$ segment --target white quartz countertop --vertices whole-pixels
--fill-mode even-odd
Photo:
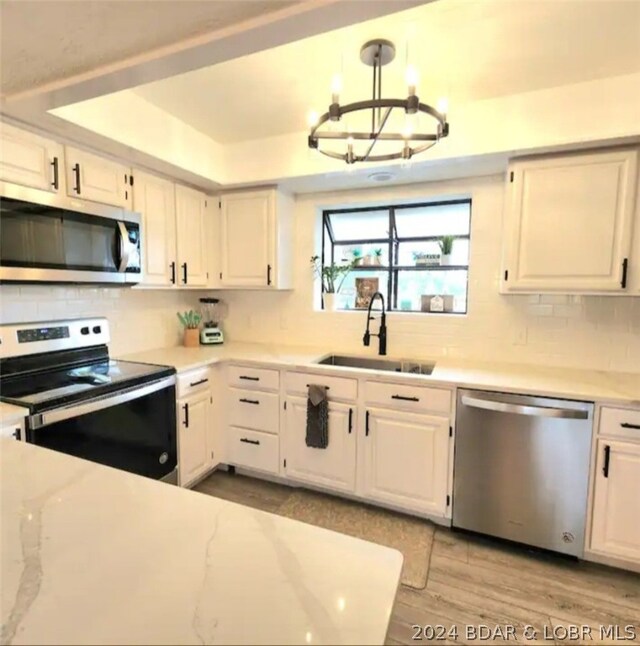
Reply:
[[[21,442],[0,439],[2,587],[2,644],[240,644],[329,644],[384,643],[401,571],[402,557],[396,550],[92,463]]]
[[[621,373],[584,369],[538,366],[525,364],[453,360],[445,358],[434,360],[436,367],[430,376],[318,365],[317,360],[331,352],[326,349],[255,343],[226,342],[222,345],[190,348],[180,346],[159,349],[128,355],[122,359],[174,366],[180,372],[222,361],[251,362],[295,369],[309,369],[353,376],[366,376],[373,378],[415,380],[425,385],[438,385],[524,393],[640,406],[640,373]],[[429,357],[414,355],[410,357],[388,357],[429,362]]]
[[[4,427],[12,424],[21,422],[26,417],[30,414],[27,408],[6,403],[0,401],[0,424]]]

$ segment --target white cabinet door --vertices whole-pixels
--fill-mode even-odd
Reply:
[[[63,174],[63,146],[56,142],[19,129],[4,123],[0,123],[0,180],[56,193],[60,190],[61,183],[64,179]]]
[[[620,291],[625,289],[625,274],[628,270],[637,173],[637,152],[628,150],[569,155],[511,163],[508,173],[505,240],[506,246],[501,287],[503,291],[556,292],[567,293]]]
[[[195,190],[177,184],[175,188],[176,202],[177,255],[178,261],[177,284],[184,287],[201,286],[207,286],[207,277],[205,221],[206,199],[205,195]]]
[[[274,259],[275,231],[275,196],[273,190],[223,195],[221,199],[221,285],[225,287],[266,287],[274,285],[276,268]]]
[[[363,495],[368,498],[411,510],[439,515],[445,515],[447,500],[449,454],[449,419],[380,409],[366,409],[365,414],[364,435],[358,443],[362,453],[363,477],[362,481]]]
[[[67,195],[123,208],[130,209],[132,204],[131,169],[118,163],[81,150],[66,146],[65,151],[67,187]]]
[[[15,423],[13,424],[6,424],[0,427],[0,439],[2,438],[18,440],[24,440],[24,429],[22,423]]]
[[[636,444],[614,441],[599,440],[596,467],[592,522],[591,550],[608,555],[640,562],[640,444]]]
[[[208,470],[211,463],[209,445],[209,430],[211,399],[211,393],[207,390],[178,401],[177,420],[179,437],[178,446],[179,479],[181,487],[187,485]]]
[[[141,220],[143,251],[143,274],[142,285],[175,285],[177,277],[176,250],[175,187],[172,182],[141,172],[135,171],[135,189],[133,201],[133,209],[141,214]]]
[[[340,491],[353,493],[355,489],[356,457],[356,409],[343,404],[329,403],[329,441],[326,449],[309,448],[306,444],[306,422],[307,400],[301,397],[288,397],[285,418],[284,448],[282,454],[286,462],[286,477]]]

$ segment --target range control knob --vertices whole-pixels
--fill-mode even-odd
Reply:
[[[87,326],[83,327],[82,327],[80,331],[82,335],[88,335],[89,333],[89,327],[85,327]]]
[[[101,326],[97,325],[93,327],[93,333],[97,334],[101,333]]]

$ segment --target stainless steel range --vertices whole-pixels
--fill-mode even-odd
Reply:
[[[109,359],[109,325],[105,317],[0,326],[0,401],[27,407],[29,411],[26,426],[26,441],[41,446],[156,479],[177,483],[176,405],[175,400],[175,368]]]

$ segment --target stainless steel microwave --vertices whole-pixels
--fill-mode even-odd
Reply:
[[[0,282],[111,283],[126,285],[139,282],[141,277],[141,235],[139,214],[115,207],[94,203],[44,191],[0,182]]]

